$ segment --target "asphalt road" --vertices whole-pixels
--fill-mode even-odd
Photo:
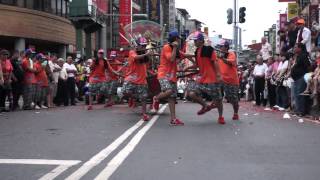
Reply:
[[[139,121],[138,109],[132,110],[123,105],[105,109],[100,106],[89,112],[82,106],[36,111],[23,111],[0,115],[0,180],[68,179],[72,180],[76,179],[147,180],[195,180],[210,180],[214,179],[223,180],[320,180],[320,126],[312,123],[298,123],[297,119],[282,119],[283,114],[272,112],[265,112],[253,108],[245,103],[240,110],[240,121],[235,122],[231,120],[232,113],[230,104],[225,106],[225,113],[226,125],[217,125],[217,111],[212,111],[202,116],[197,116],[198,105],[180,102],[177,107],[177,115],[187,124],[183,127],[169,127],[169,112],[167,107],[163,106],[163,112],[147,123]]]

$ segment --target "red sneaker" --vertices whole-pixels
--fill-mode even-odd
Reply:
[[[109,102],[106,104],[105,105],[104,107],[106,108],[111,107],[114,105],[114,102]]]
[[[159,109],[160,104],[158,100],[157,101],[156,96],[154,96],[153,99],[153,105],[152,105],[154,110],[158,111]]]
[[[211,107],[209,106],[205,106],[207,107],[204,107],[196,113],[199,115],[202,115],[210,111],[211,109]]]
[[[89,112],[89,110],[93,110],[93,106],[91,105],[89,105],[87,109]]]
[[[147,114],[143,114],[143,119],[142,117],[143,121],[149,121],[150,119],[150,118]]]
[[[176,119],[171,120],[170,125],[175,126],[184,126],[184,123],[180,120],[176,118]]]
[[[219,117],[218,119],[218,123],[224,125],[225,123],[224,117]]]
[[[235,120],[235,121],[240,119],[238,114],[234,114],[232,119]]]

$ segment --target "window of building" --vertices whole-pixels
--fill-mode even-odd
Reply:
[[[0,3],[10,5],[16,5],[17,1],[16,3],[16,0],[0,0]]]
[[[57,15],[61,16],[62,14],[62,1],[64,0],[57,0]]]
[[[33,9],[34,5],[34,0],[26,0],[26,8]]]

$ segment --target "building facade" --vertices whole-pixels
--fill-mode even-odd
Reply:
[[[76,42],[74,25],[67,19],[69,11],[69,0],[0,0],[0,24],[2,24],[0,28],[0,48],[4,48],[11,51],[15,50],[22,51],[30,47],[35,48],[36,51],[41,52],[49,52],[56,53],[61,57],[66,57],[66,53],[73,53]]]

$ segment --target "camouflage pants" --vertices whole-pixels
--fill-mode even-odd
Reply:
[[[133,96],[133,97],[141,100],[142,101],[146,101],[148,97],[148,90],[147,85],[143,85],[135,84],[125,81],[122,88],[123,94],[129,94]]]
[[[225,93],[225,98],[231,103],[238,103],[239,99],[239,86],[237,85],[223,84],[223,89]]]
[[[159,79],[159,82],[161,87],[161,91],[164,92],[170,90],[172,90],[173,94],[171,96],[172,98],[176,98],[177,96],[177,84],[166,79]]]
[[[190,92],[194,92],[198,95],[202,94],[200,93],[205,93],[213,99],[213,101],[218,101],[222,100],[221,85],[222,84],[214,83],[210,84],[206,84],[198,83],[194,81],[189,81],[187,87],[187,91]]]

